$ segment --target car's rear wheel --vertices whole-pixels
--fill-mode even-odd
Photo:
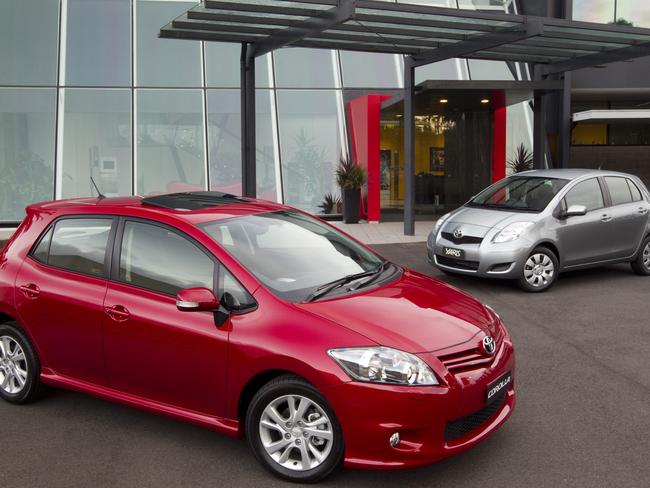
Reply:
[[[555,254],[547,248],[543,247],[536,247],[525,261],[518,284],[522,289],[528,292],[541,292],[550,288],[556,281],[559,270],[559,261]]]
[[[40,391],[40,365],[34,349],[26,336],[15,322],[7,322],[0,325],[0,397],[9,402],[17,404],[27,403],[37,398]]]
[[[246,417],[246,437],[257,459],[274,474],[289,481],[308,483],[318,481],[328,476],[341,465],[344,451],[343,439],[340,426],[333,411],[325,399],[312,385],[298,377],[288,375],[274,379],[259,390],[250,403]]]
[[[631,262],[631,266],[633,270],[636,274],[643,275],[650,275],[650,235],[644,241],[639,252],[634,261]]]

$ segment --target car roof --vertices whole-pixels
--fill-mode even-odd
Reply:
[[[139,215],[146,216],[166,215],[175,217],[194,225],[234,217],[290,209],[290,207],[273,202],[218,192],[204,191],[198,191],[146,196],[122,197],[109,197],[77,198],[37,203],[29,206],[27,209],[55,211],[59,210],[68,213],[73,213],[78,210],[84,213],[120,214],[116,209],[121,208],[136,210]]]
[[[632,177],[632,175],[619,172],[605,170],[572,168],[568,168],[564,169],[552,169],[532,170],[519,173],[512,176],[530,176],[537,177],[558,178],[572,180],[588,176],[619,176]]]

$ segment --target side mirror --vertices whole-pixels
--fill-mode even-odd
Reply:
[[[220,305],[219,301],[212,290],[205,288],[190,288],[181,291],[177,294],[176,301],[176,305],[179,311],[187,312],[198,311],[214,311],[219,309]]]
[[[586,215],[587,211],[587,207],[584,205],[571,205],[567,210],[565,213],[565,217],[578,216],[582,216]]]

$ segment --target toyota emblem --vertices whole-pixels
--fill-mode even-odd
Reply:
[[[453,234],[454,238],[459,239],[460,239],[463,237],[463,233],[461,229],[460,228],[456,228],[453,232]]]
[[[494,353],[496,348],[496,344],[492,336],[487,336],[483,338],[482,342],[482,346],[486,354],[491,355],[495,354]]]

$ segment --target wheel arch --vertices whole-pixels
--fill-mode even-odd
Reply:
[[[561,269],[562,263],[562,258],[559,249],[556,244],[551,241],[547,240],[544,240],[539,242],[532,248],[534,249],[540,247],[546,248],[547,249],[554,253],[554,254],[558,260]]]

